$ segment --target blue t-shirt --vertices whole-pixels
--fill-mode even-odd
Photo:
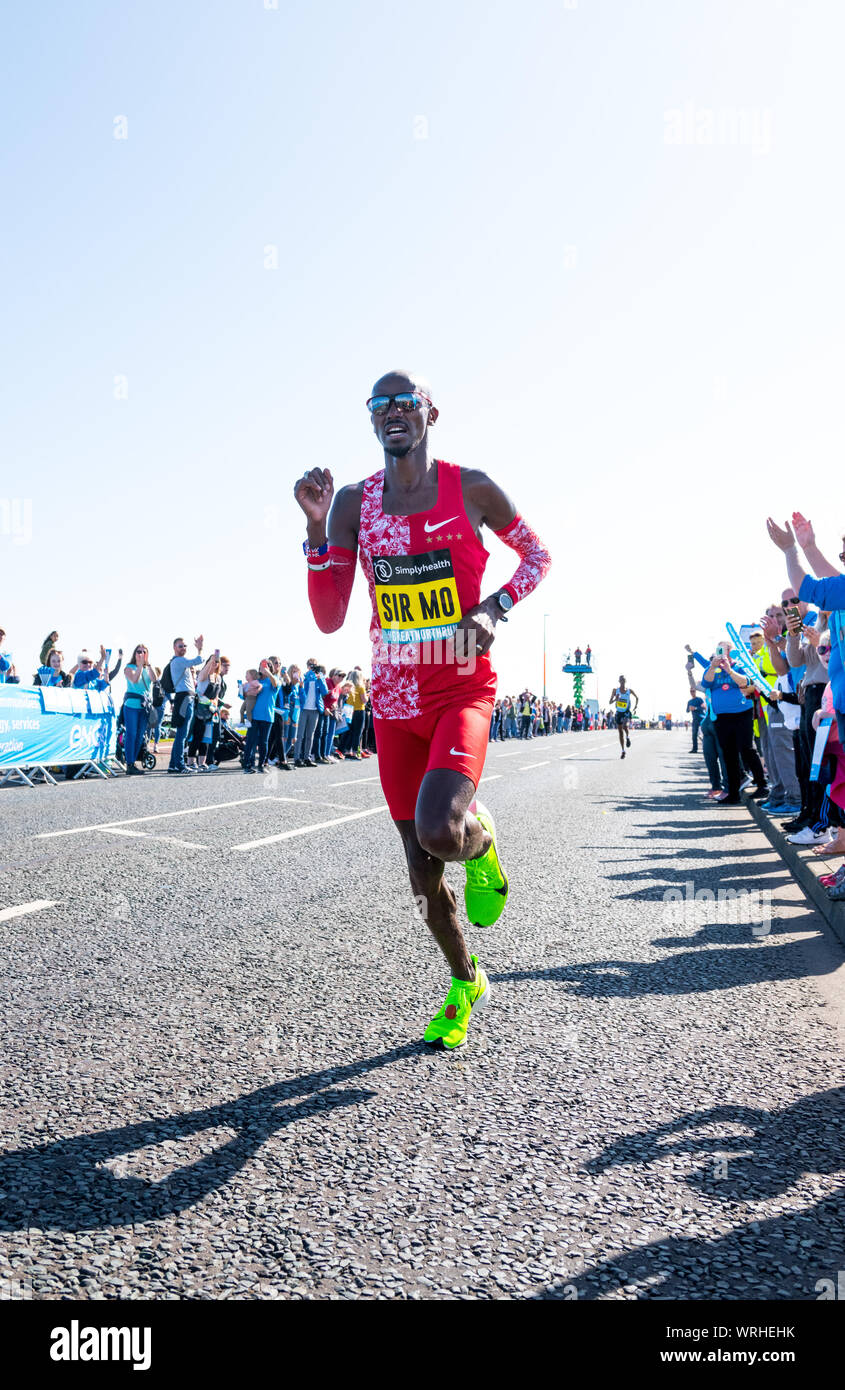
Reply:
[[[695,696],[689,700],[686,709],[694,714],[703,715],[705,710],[705,701],[699,696]]]
[[[277,691],[269,678],[262,678],[261,683],[261,691],[256,697],[255,703],[252,715],[253,720],[272,721],[274,717]]]
[[[5,683],[7,679],[7,674],[11,667],[11,663],[4,655],[0,654],[0,683]]]
[[[702,678],[701,684],[709,693],[713,714],[716,715],[743,712],[753,708],[753,702],[745,697],[740,689],[724,671],[718,670],[715,679],[709,681],[706,676]],[[734,667],[738,674],[745,674]]]
[[[834,710],[845,711],[845,660],[842,655],[845,644],[845,575],[816,579],[806,575],[799,591],[799,600],[814,603],[818,608],[830,611],[829,624],[831,643],[828,671],[832,691]]]

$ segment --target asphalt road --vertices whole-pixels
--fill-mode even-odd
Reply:
[[[640,732],[623,763],[613,734],[575,735],[492,747],[482,795],[496,815],[512,898],[498,926],[471,936],[495,991],[462,1054],[430,1053],[419,1040],[449,983],[441,961],[411,909],[397,835],[383,807],[375,761],[258,778],[230,769],[214,775],[8,790],[0,794],[3,1069],[0,1223],[6,1296],[14,1297],[816,1299],[816,1283],[843,1268],[844,953],[742,807],[720,811],[705,802],[702,760],[688,753],[688,734]],[[764,897],[708,902],[689,894],[762,888]],[[448,870],[460,896],[462,870]]]

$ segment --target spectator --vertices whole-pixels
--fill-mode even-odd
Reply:
[[[357,666],[349,672],[347,678],[351,685],[351,694],[352,714],[348,744],[348,752],[351,757],[361,760],[362,755],[362,744],[364,731],[365,713],[368,696],[361,669]]]
[[[167,698],[161,682],[161,668],[155,667],[151,693],[151,706],[149,718],[149,731],[153,739],[153,750],[156,755],[159,751],[159,741],[161,734],[161,729],[167,705]]]
[[[4,630],[0,627],[0,683],[6,683],[9,673],[12,669],[12,665],[9,654],[1,650],[5,640],[6,634]]]
[[[324,749],[326,735],[329,725],[333,730],[333,722],[329,717],[326,703],[330,696],[330,689],[326,675],[326,668],[321,665],[314,669],[322,682],[321,692],[318,697],[318,716],[314,736],[312,758],[317,763],[327,763],[328,759],[325,754]]]
[[[42,668],[48,666],[48,658],[51,651],[57,642],[59,635],[57,631],[53,631],[45,638],[40,651],[39,664]]]
[[[753,742],[753,702],[745,695],[750,683],[747,677],[730,661],[728,643],[720,643],[700,684],[709,692],[712,708],[715,715],[717,737],[724,754],[728,778],[727,796],[718,805],[740,804],[741,765],[751,770],[756,782],[755,798],[762,800],[767,792],[764,771]]]
[[[698,753],[698,738],[702,720],[706,712],[705,702],[699,694],[693,693],[687,703],[686,710],[691,714],[692,722],[692,746],[690,752]]]
[[[71,676],[62,670],[63,654],[56,648],[52,648],[49,653],[46,664],[42,665],[34,677],[34,685],[51,687],[60,686],[66,688],[71,685]]]
[[[247,693],[254,698],[244,756],[244,771],[249,774],[256,771],[255,762],[256,752],[258,756],[257,772],[264,774],[266,770],[267,751],[270,729],[275,715],[276,694],[280,684],[279,678],[272,673],[266,660],[261,660],[257,677],[251,681]]]
[[[192,774],[194,770],[187,767],[185,760],[185,745],[190,733],[193,720],[196,689],[196,681],[194,668],[203,664],[202,649],[204,639],[202,635],[195,639],[196,657],[187,658],[187,644],[181,637],[173,641],[173,655],[168,667],[173,693],[173,704],[172,723],[175,730],[168,771],[173,774]],[[165,691],[168,685],[164,682]]]
[[[300,694],[300,714],[296,741],[294,765],[298,767],[317,767],[317,762],[311,756],[312,746],[324,695],[328,687],[317,669],[318,664],[313,658],[309,658]]]
[[[688,645],[686,649],[690,654],[686,666],[691,696],[696,697],[699,692],[703,691],[705,698],[705,711],[701,722],[702,749],[711,785],[711,789],[708,795],[710,799],[722,800],[727,797],[727,769],[717,735],[715,719],[708,691],[702,686],[697,684],[694,675],[694,660],[698,661],[705,671],[711,664],[715,657],[706,658],[694,652]]]
[[[286,765],[292,770],[294,749],[296,741],[300,711],[300,692],[302,680],[301,669],[295,664],[291,664],[287,670],[287,679],[283,681],[281,695],[284,702],[284,752]]]
[[[764,743],[764,758],[770,789],[769,799],[760,806],[770,814],[794,818],[800,811],[801,797],[796,770],[793,733],[800,723],[800,714],[789,678],[789,668],[785,653],[784,609],[773,605],[764,619],[759,642],[754,642],[752,633],[752,651],[758,668],[771,685],[775,687],[776,697],[773,701],[762,697],[760,727]]]
[[[285,755],[285,744],[284,740],[286,713],[285,704],[285,695],[287,687],[286,670],[277,656],[269,656],[268,661],[270,671],[278,680],[277,694],[273,721],[269,735],[267,763],[292,771]]]
[[[214,765],[207,761],[211,748],[214,725],[219,719],[218,707],[222,682],[219,651],[215,650],[202,667],[196,682],[196,696],[190,740],[186,754],[186,765],[198,772],[211,771]]]
[[[136,765],[149,721],[149,714],[152,707],[151,694],[153,683],[153,671],[149,661],[148,649],[140,644],[134,649],[131,660],[127,665],[124,672],[127,688],[123,704],[124,738],[124,751],[127,776],[146,772],[144,768]]]
[[[810,778],[815,740],[814,716],[820,707],[827,682],[830,641],[828,629],[830,616],[824,609],[816,616],[809,613],[807,604],[797,601],[792,607],[798,609],[793,617],[787,610],[787,632],[786,655],[793,682],[800,682],[801,703],[796,748],[796,768],[801,796],[800,808],[797,817],[783,826],[787,833],[799,835],[822,821],[823,789],[821,782]]]
[[[105,671],[106,657],[105,648],[100,646],[100,659],[95,665],[93,656],[84,648],[78,655],[77,663],[69,673],[72,679],[72,687],[76,689],[83,689],[90,686],[99,690],[107,689],[109,683]]]

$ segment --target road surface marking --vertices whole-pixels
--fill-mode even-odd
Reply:
[[[380,779],[376,776],[372,777],[364,777],[348,778],[343,781],[336,782],[328,785],[332,788],[342,786],[345,787],[365,783],[375,782]]]
[[[501,779],[502,774],[492,774],[484,776],[480,779],[479,784],[493,780]]]
[[[34,838],[51,838],[81,833],[88,831],[107,829],[114,827],[206,812],[236,806],[261,802],[289,802],[295,804],[311,804],[305,799],[265,795],[260,797],[242,799],[221,803],[192,807],[180,810],[82,826],[57,831],[40,833]]]
[[[383,805],[376,808],[356,812],[352,814],[316,824],[282,832],[255,840],[230,846],[233,851],[245,851],[308,834],[340,824],[387,811],[387,806]]]
[[[56,905],[59,900],[35,900],[26,904],[5,908],[0,911],[0,921],[4,921],[9,920]]]
[[[541,762],[532,764],[524,765],[516,770],[530,770],[539,767],[548,765],[548,760],[546,760]]]
[[[184,841],[175,837],[166,835],[158,836],[144,832],[129,830],[117,827],[104,827],[100,832],[130,838],[142,838],[161,843],[169,843],[184,847],[199,849],[208,849],[213,847],[202,843]]]

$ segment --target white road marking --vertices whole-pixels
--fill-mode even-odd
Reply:
[[[380,779],[377,777],[364,777],[348,778],[343,781],[336,782],[328,785],[332,788],[342,786],[345,787],[365,783],[375,782]]]
[[[100,823],[51,832],[41,832],[34,838],[52,838],[82,833],[87,831],[109,829],[118,826],[140,823],[181,816],[197,814],[229,807],[262,802],[287,802],[295,804],[311,804],[305,799],[265,795],[253,798],[249,798],[202,806],[196,806],[181,810],[135,817],[122,820]]]
[[[116,827],[104,827],[100,833],[116,835],[123,837],[142,838],[158,842],[169,843],[184,847],[199,849],[208,849],[213,847],[201,843],[184,841],[175,837],[166,835],[158,836],[143,832],[124,829]]]
[[[7,908],[0,910],[0,921],[6,921],[56,905],[59,900],[34,900],[29,903]]]
[[[572,753],[560,756],[560,760],[564,760],[582,755],[580,749]],[[605,741],[604,743],[592,745],[595,749],[612,746],[613,741]]]
[[[502,774],[490,774],[482,777],[479,782],[479,786],[480,784],[488,782],[492,780],[498,780],[502,778]]]
[[[358,819],[387,811],[387,806],[383,805],[376,808],[356,812],[352,814],[316,824],[282,832],[255,840],[230,846],[233,851],[245,851],[315,832],[319,830]]]
[[[522,771],[548,765],[548,760],[546,760],[541,762],[532,764],[524,765],[517,769]]]

